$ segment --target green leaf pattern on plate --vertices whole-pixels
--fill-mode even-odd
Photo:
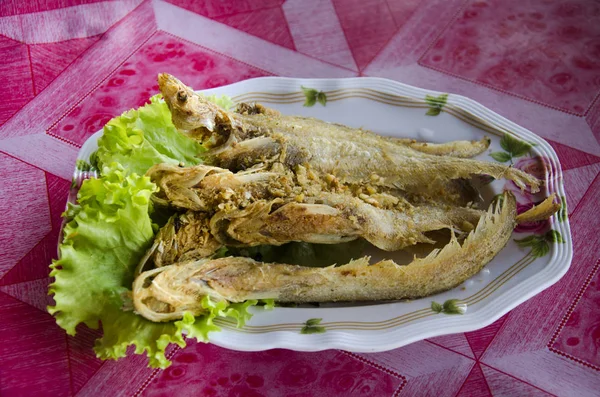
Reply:
[[[308,320],[304,323],[304,327],[301,329],[300,333],[303,334],[309,334],[324,333],[327,331],[326,330],[323,326],[319,326],[322,320],[322,318],[313,318]]]
[[[431,306],[432,311],[436,313],[451,314],[462,314],[466,313],[467,309],[467,304],[461,302],[457,299],[449,299],[442,304],[432,301]]]
[[[432,116],[436,116],[440,114],[443,108],[447,102],[448,94],[442,94],[437,97],[430,95],[426,95],[425,100],[426,103],[429,104],[430,108],[425,115]]]
[[[441,313],[443,310],[443,305],[440,304],[434,301],[432,301],[431,304],[431,308],[434,312],[439,313]]]
[[[327,98],[326,94],[322,91],[318,91],[314,89],[301,86],[302,89],[305,96],[305,102],[303,106],[310,107],[314,106],[318,101],[322,106],[326,106]]]
[[[560,223],[566,221],[568,214],[566,198],[565,196],[560,196],[561,204],[561,206],[557,214],[557,217]]]
[[[513,240],[522,248],[529,247],[531,248],[531,253],[534,258],[538,258],[547,255],[550,249],[550,244],[555,243],[564,243],[564,240],[559,232],[555,230],[549,230],[548,232],[542,235],[531,235],[526,237],[522,239],[517,239]]]
[[[504,134],[504,135],[500,142],[501,147],[509,153],[514,157],[520,157],[528,154],[532,147],[532,145],[521,140],[515,138],[508,134]]]
[[[497,152],[494,152],[490,153],[490,156],[495,160],[502,163],[510,161],[512,158],[512,157],[509,153],[501,151]]]
[[[512,164],[513,159],[529,154],[531,150],[533,145],[524,141],[518,139],[508,134],[506,132],[500,141],[500,145],[504,151],[493,152],[489,155],[495,160],[502,163],[510,162]]]
[[[558,231],[554,230],[550,230],[546,235],[547,240],[552,243],[564,243],[564,241],[561,235]]]
[[[327,102],[327,98],[325,93],[321,91],[322,92],[318,92],[317,97],[317,103],[318,101],[321,105],[325,106]]]

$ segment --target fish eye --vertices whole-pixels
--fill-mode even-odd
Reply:
[[[187,93],[183,91],[178,91],[177,93],[177,97],[178,101],[183,102],[185,102],[187,99]]]

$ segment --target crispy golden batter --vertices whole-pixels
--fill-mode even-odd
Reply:
[[[423,191],[410,192],[395,188],[389,188],[373,184],[379,177],[374,175],[361,183],[342,183],[332,174],[321,174],[303,166],[296,166],[293,172],[280,163],[268,165],[234,173],[226,169],[204,165],[189,167],[180,167],[169,164],[158,164],[150,168],[147,174],[160,189],[155,199],[164,204],[197,211],[212,212],[226,208],[243,208],[258,200],[268,200],[280,198],[302,202],[311,199],[318,199],[322,193],[333,193],[359,197],[378,207],[390,209],[395,206],[404,207],[407,201],[412,204],[426,203],[433,201],[453,206],[465,206],[478,200],[478,193],[468,181],[461,179],[451,180],[434,190],[433,185],[429,187],[429,192]]]
[[[192,211],[174,215],[158,233],[153,245],[140,263],[140,269],[147,268],[150,264],[157,267],[210,257],[220,248],[226,245],[241,247],[254,246],[260,244],[278,245],[293,241],[315,242],[322,244],[338,243],[363,237],[382,249],[395,249],[394,244],[403,248],[411,248],[414,243],[437,243],[445,237],[445,233],[423,235],[427,231],[449,228],[452,223],[461,224],[459,229],[465,232],[470,232],[481,216],[483,211],[457,207],[443,213],[441,208],[426,208],[419,210],[409,228],[407,224],[393,225],[394,222],[406,215],[375,209],[376,217],[361,216],[362,222],[355,216],[340,216],[337,208],[318,204],[300,204],[292,202],[280,207],[275,212],[265,211],[261,213],[255,209],[273,208],[273,202],[261,201],[248,206],[248,210],[230,211],[219,211],[211,218],[206,213]],[[516,217],[517,224],[546,219],[554,214],[560,206],[554,202],[554,194],[541,203]],[[415,252],[422,252],[426,247],[415,247]],[[393,233],[383,234],[383,229],[391,230]],[[368,208],[366,203],[358,206]],[[439,221],[445,219],[446,223]]]
[[[156,267],[160,267],[183,261],[208,257],[214,254],[223,245],[210,232],[210,217],[204,213],[191,211],[184,214],[178,214],[171,217],[165,226],[162,227],[156,236],[153,244],[141,261],[138,270],[138,274],[148,261],[152,263]]]
[[[417,243],[434,243],[424,233],[429,231],[449,228],[470,231],[482,215],[482,211],[459,207],[446,208],[438,206],[409,207],[406,211],[380,209],[358,198],[333,194],[322,194],[318,203],[284,203],[280,200],[257,202],[243,210],[235,211],[223,211],[215,214],[211,220],[211,233],[224,244],[231,246],[278,245],[292,241],[300,241],[323,244],[335,244],[353,240],[360,236],[382,250],[395,251]]]
[[[402,191],[366,185],[339,185],[334,178],[322,177],[299,166],[296,173],[275,165],[268,172],[262,169],[235,173],[216,167],[201,165],[187,168],[164,164],[151,167],[147,174],[161,188],[156,199],[192,211],[171,221],[161,230],[153,246],[153,254],[145,258],[157,266],[182,260],[181,258],[200,258],[199,254],[210,255],[222,245],[234,246],[279,245],[294,241],[328,244],[334,244],[363,238],[382,249],[392,251],[419,243],[434,243],[424,233],[435,230],[450,228],[460,232],[470,232],[483,212],[441,200],[436,201],[417,195],[405,195]],[[457,192],[466,188],[458,181],[454,181]],[[177,225],[184,225],[176,232]],[[193,213],[200,210],[202,215]],[[446,194],[446,199],[454,195]]]
[[[469,158],[474,157],[484,152],[490,146],[490,139],[486,137],[483,138],[479,141],[454,141],[446,143],[438,143],[422,142],[411,139],[390,137],[384,138],[396,143],[408,146],[413,149],[421,152],[434,155],[447,156],[462,158]]]
[[[277,161],[291,168],[297,165],[309,164],[313,170],[323,174],[331,174],[343,183],[361,183],[376,174],[373,184],[404,189],[425,189],[430,186],[437,187],[447,181],[458,178],[467,178],[476,174],[487,174],[497,179],[508,178],[521,187],[530,186],[533,192],[538,191],[541,181],[519,170],[499,164],[449,156],[428,154],[362,129],[356,129],[311,118],[280,115],[276,112],[251,112],[242,114],[227,111],[209,102],[172,76],[165,74],[159,74],[159,86],[172,115],[174,124],[206,142],[214,142],[214,147],[209,153],[210,161],[215,165],[232,170],[243,170],[260,163]]]

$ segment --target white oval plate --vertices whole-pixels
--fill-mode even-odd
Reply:
[[[554,216],[546,227],[558,233],[563,242],[552,241],[550,234],[516,233],[506,247],[478,274],[452,290],[417,300],[367,304],[324,305],[320,307],[275,308],[272,312],[253,307],[254,316],[243,329],[237,329],[234,323],[220,319],[215,322],[223,329],[210,335],[212,343],[235,350],[256,351],[277,348],[310,351],[341,349],[357,352],[372,352],[389,350],[426,338],[453,333],[471,331],[487,326],[518,305],[557,282],[569,268],[572,257],[572,238],[564,206],[559,215]],[[559,161],[552,147],[541,138],[470,99],[450,94],[441,109],[437,100],[443,93],[421,89],[389,80],[376,78],[322,79],[302,79],[267,77],[248,80],[202,92],[206,94],[228,94],[237,102],[260,102],[285,114],[307,116],[356,127],[363,127],[383,135],[406,137],[435,142],[481,139],[484,135],[490,137],[492,142],[489,150],[477,157],[482,160],[493,161],[490,152],[506,152],[500,143],[504,133],[533,145],[532,151],[511,160],[517,167],[540,172],[535,163],[543,156],[547,170],[539,175],[546,180],[545,191],[536,197],[517,192],[517,198],[522,203],[540,199],[553,192],[563,199],[565,194]],[[460,316],[432,311],[432,301],[443,303],[454,298],[467,307],[466,313]],[[487,206],[492,197],[511,185],[505,181],[494,181],[481,189]],[[90,138],[81,149],[77,158],[86,161],[96,148],[101,131]],[[322,319],[319,325],[325,333],[300,333],[308,319]],[[326,97],[326,106],[317,101],[313,106],[303,106],[307,95],[311,96],[322,91]],[[521,247],[513,240],[529,237],[531,246]],[[544,244],[549,248],[548,254],[538,257],[534,256]],[[386,257],[402,259],[398,254],[388,253]],[[82,178],[81,172],[75,171],[75,179]],[[302,87],[317,90],[305,92]]]

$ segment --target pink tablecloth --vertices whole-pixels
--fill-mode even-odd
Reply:
[[[600,225],[597,207],[600,197],[600,3],[592,1],[498,0],[387,0],[139,1],[49,0],[30,4],[17,0],[0,1],[0,94],[0,395],[5,396],[46,395],[179,395],[310,396],[357,395],[398,396],[424,395],[439,396],[535,395],[588,396],[600,394]],[[338,351],[303,353],[279,350],[257,353],[234,352],[210,345],[192,343],[186,349],[169,351],[174,365],[164,372],[145,368],[146,358],[137,356],[105,364],[94,357],[91,346],[98,333],[81,326],[77,337],[68,337],[47,312],[48,265],[55,254],[60,220],[78,147],[110,118],[146,100],[157,88],[155,80],[158,71],[171,72],[197,88],[217,86],[257,76],[274,75],[306,77],[380,76],[422,87],[468,96],[547,139],[558,153],[563,166],[575,254],[571,269],[559,283],[522,305],[492,325],[478,331],[430,339],[381,354],[355,354]]]

